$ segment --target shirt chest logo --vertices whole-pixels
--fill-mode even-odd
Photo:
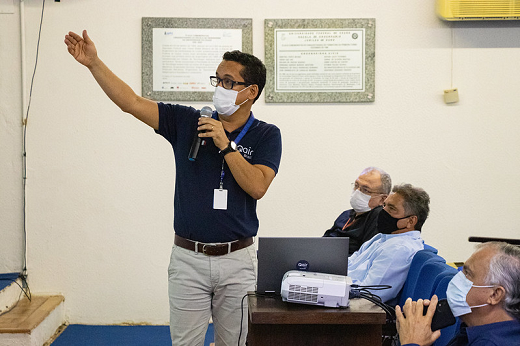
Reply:
[[[237,150],[242,153],[243,157],[250,160],[252,159],[253,152],[255,152],[250,148],[252,147],[246,147],[248,148],[241,146],[243,145],[237,145]]]

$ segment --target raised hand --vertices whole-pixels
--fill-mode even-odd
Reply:
[[[85,30],[83,30],[83,37],[73,32],[69,32],[65,37],[64,41],[70,54],[80,63],[88,68],[93,77],[109,98],[123,111],[130,114],[155,129],[159,128],[159,115],[157,103],[151,100],[139,96],[123,81],[116,76],[103,62],[98,56],[95,46]]]
[[[90,67],[97,57],[97,51],[93,42],[88,35],[86,30],[83,30],[83,37],[73,32],[69,32],[65,37],[64,41],[70,54],[80,63],[86,67]]]

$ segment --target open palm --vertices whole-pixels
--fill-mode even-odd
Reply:
[[[80,63],[85,66],[89,67],[97,56],[97,51],[95,47],[94,43],[89,37],[85,29],[83,32],[83,37],[73,32],[69,32],[69,34],[65,36],[65,40],[64,41],[70,54]]]

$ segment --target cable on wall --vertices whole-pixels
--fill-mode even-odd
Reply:
[[[31,294],[27,279],[27,241],[26,198],[27,165],[27,132],[28,120],[30,112],[30,108],[32,97],[32,93],[34,84],[34,80],[37,68],[41,35],[45,6],[45,0],[42,0],[42,7],[39,28],[36,51],[35,63],[34,65],[29,92],[29,97],[26,110],[24,108],[25,114],[23,121],[23,137],[22,160],[23,199],[23,241],[24,245],[23,256],[23,268],[20,277],[22,280],[22,290],[30,301],[31,299]],[[22,15],[23,2],[23,0],[21,2],[21,13]],[[25,42],[24,37],[21,42]],[[26,34],[23,32],[22,37]],[[22,26],[26,23],[22,22]],[[25,95],[25,87],[23,92]]]
[[[453,87],[454,62],[454,31],[453,27],[450,28],[451,44],[451,50],[450,54],[451,54],[450,60],[451,58],[450,77],[450,89],[448,89],[444,90],[444,102],[447,104],[451,104],[459,102],[459,98],[458,89]]]
[[[453,89],[453,82],[454,64],[454,32],[453,28],[450,28],[451,32],[451,77],[450,88]]]

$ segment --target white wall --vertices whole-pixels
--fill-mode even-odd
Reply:
[[[22,163],[22,115],[21,82],[20,22],[18,15],[12,14],[0,14],[0,273],[21,272],[23,265],[22,256],[23,250],[23,224]],[[0,7],[1,10],[9,11],[8,7]],[[15,11],[14,5],[10,8]]]
[[[99,88],[87,70],[71,59],[62,40],[67,32],[88,29],[102,60],[139,93],[141,89],[141,17],[180,17],[253,18],[254,55],[264,58],[264,18],[376,18],[376,101],[372,104],[265,104],[263,96],[253,107],[256,117],[279,126],[283,136],[283,156],[279,174],[258,207],[261,236],[321,236],[341,211],[348,208],[350,184],[364,167],[374,164],[388,171],[396,183],[408,182],[424,188],[431,196],[431,214],[423,230],[423,238],[450,261],[467,259],[474,247],[466,239],[471,235],[519,238],[517,218],[519,187],[518,180],[520,145],[519,135],[520,31],[519,23],[451,24],[440,21],[434,14],[434,1],[358,1],[342,0],[289,2],[269,0],[259,2],[191,0],[185,1],[64,0],[58,3],[47,0],[28,133],[28,226],[30,284],[33,292],[64,292],[67,311],[71,323],[117,323],[122,321],[161,323],[168,322],[167,268],[173,236],[172,222],[174,167],[170,145],[151,130],[114,106]],[[1,16],[1,141],[2,167],[0,186],[15,186],[0,195],[2,230],[20,258],[21,215],[18,158],[21,146],[19,78],[20,73],[19,50],[6,55],[3,47],[19,47],[18,13]],[[42,1],[30,0],[26,2],[28,68],[32,70]],[[454,105],[443,104],[442,91],[451,87],[451,29],[455,40],[453,86],[459,88],[461,102]],[[4,74],[12,83],[8,87],[4,81]],[[10,215],[6,227],[3,215]]]

